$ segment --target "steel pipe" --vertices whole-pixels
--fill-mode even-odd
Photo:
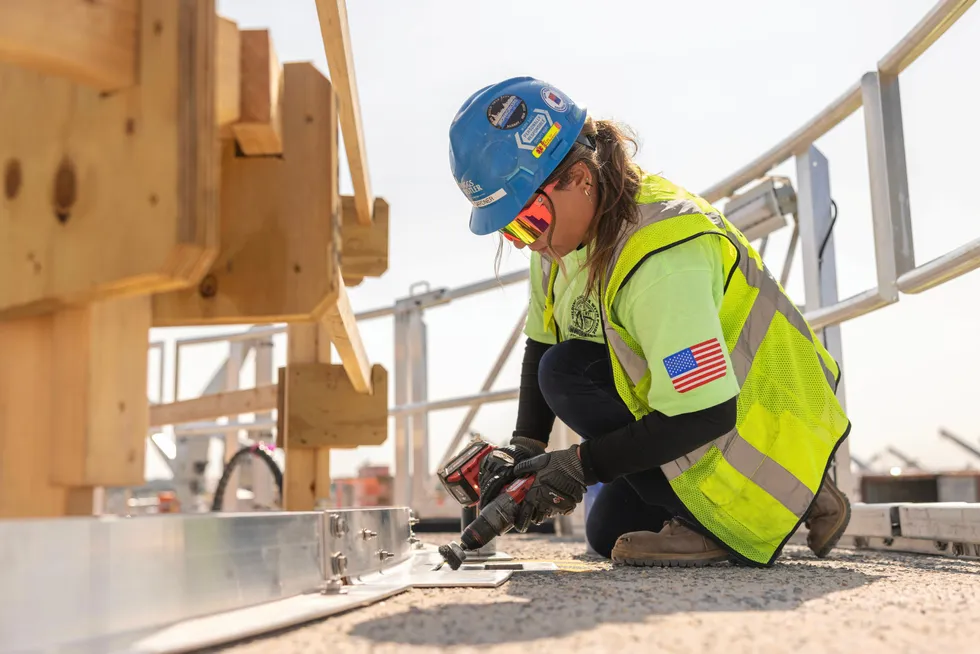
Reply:
[[[897,283],[899,290],[907,294],[914,294],[922,292],[939,285],[980,267],[980,237],[968,244],[930,261],[900,276]]]
[[[880,298],[877,287],[848,298],[830,306],[806,312],[805,317],[813,329],[817,331],[825,327],[839,324],[846,321],[874,311],[895,302],[896,301]]]
[[[485,404],[508,401],[519,398],[519,388],[481,393],[472,395],[433,401],[415,403],[389,408],[388,416],[398,416],[409,415],[431,411],[443,410],[468,406],[479,403]]]

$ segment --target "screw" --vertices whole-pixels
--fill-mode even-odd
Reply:
[[[383,550],[379,550],[378,555],[381,562],[383,562],[395,556],[393,553]]]
[[[334,575],[341,576],[345,575],[347,571],[347,561],[346,556],[339,552],[331,556],[331,567]]]
[[[377,533],[371,530],[365,528],[361,530],[361,534],[364,540],[369,540],[377,536]]]
[[[419,549],[422,547],[422,541],[413,534],[409,537],[409,542],[412,547]]]

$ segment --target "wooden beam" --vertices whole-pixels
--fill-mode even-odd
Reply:
[[[339,290],[336,302],[323,316],[319,324],[321,341],[330,342],[337,350],[346,371],[355,390],[360,393],[372,394],[371,365],[366,353],[344,284],[342,279],[339,284]]]
[[[144,481],[146,436],[148,428],[147,369],[146,346],[150,328],[151,305],[149,295],[115,299],[60,311],[54,315],[53,334],[54,372],[52,388],[53,437],[52,481],[62,486],[77,487],[142,485]]]
[[[240,64],[241,80],[240,98],[241,102],[239,121],[231,127],[244,155],[264,155],[279,154],[283,153],[282,94],[283,75],[269,30],[245,30],[240,32],[241,54]]]
[[[365,277],[380,277],[387,271],[389,256],[389,205],[384,199],[377,197],[374,202],[374,221],[372,225],[364,225],[358,221],[354,198],[350,196],[341,196],[342,228],[342,247],[341,252],[343,277],[348,286],[353,286]]]
[[[340,107],[340,121],[354,193],[358,221],[368,226],[372,221],[373,201],[363,131],[345,0],[315,0],[329,72],[338,94]]]
[[[289,324],[287,330],[287,367],[279,370],[279,424],[277,445],[285,449],[285,461],[283,501],[284,509],[288,511],[314,511],[318,498],[330,498],[329,456],[319,456],[317,450],[302,447],[297,441],[293,422],[286,419],[288,408],[294,404],[295,388],[289,382],[288,367],[316,362],[320,353],[317,324],[311,322]]]
[[[241,39],[237,24],[231,20],[219,16],[217,26],[216,65],[217,74],[215,85],[216,123],[221,129],[221,137],[226,138],[233,136],[231,125],[239,120],[241,112],[241,99],[242,77],[241,73],[242,51]]]
[[[77,0],[5,0],[0,7],[0,60],[38,72],[59,77],[88,86],[97,91],[110,92],[133,86],[137,78],[137,51],[140,2],[136,0],[102,0],[98,2],[85,2]]]
[[[220,234],[221,250],[207,274],[196,288],[156,295],[154,299],[154,326],[217,324],[247,324],[277,322],[313,322],[336,301],[339,268],[340,222],[337,164],[338,130],[333,90],[329,81],[311,63],[286,63],[284,74],[284,157],[237,157],[233,142],[222,144],[220,211]]]
[[[148,418],[146,347],[150,315],[149,298],[136,296],[110,300],[48,314],[12,320],[0,320],[0,439],[0,517],[51,517],[92,514],[94,487],[141,485],[144,481],[145,442]]]
[[[368,394],[355,390],[343,366],[326,363],[290,364],[286,369],[287,402],[285,419],[290,447],[328,447],[341,448],[382,445],[387,437],[388,415],[387,372],[383,366],[376,364],[371,368],[371,383],[376,392]]]
[[[106,96],[96,90],[10,64],[0,63],[0,179],[0,319],[36,315],[56,308],[131,294],[157,292],[196,285],[217,255],[218,215],[217,209],[218,155],[214,109],[214,1],[142,2],[140,4],[139,84]],[[6,24],[6,13],[0,8],[0,23]]]
[[[269,384],[254,388],[209,394],[193,399],[171,403],[150,406],[149,417],[149,427],[179,424],[202,420],[209,420],[225,416],[235,416],[240,414],[255,413],[276,409],[278,389],[276,384]]]

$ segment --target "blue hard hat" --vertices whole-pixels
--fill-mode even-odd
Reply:
[[[454,118],[450,127],[450,165],[456,182],[473,206],[470,218],[470,231],[480,235],[490,234],[504,227],[514,219],[534,193],[563,160],[582,131],[587,115],[585,107],[578,106],[559,90],[543,81],[529,77],[515,77],[481,89],[468,98]]]

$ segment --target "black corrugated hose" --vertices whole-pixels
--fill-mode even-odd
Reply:
[[[240,461],[250,456],[255,456],[264,462],[274,477],[281,498],[283,494],[283,475],[275,461],[267,450],[257,443],[240,450],[229,460],[218,483],[214,494],[211,511],[217,512],[222,510],[223,499],[226,487],[236,467]]]

